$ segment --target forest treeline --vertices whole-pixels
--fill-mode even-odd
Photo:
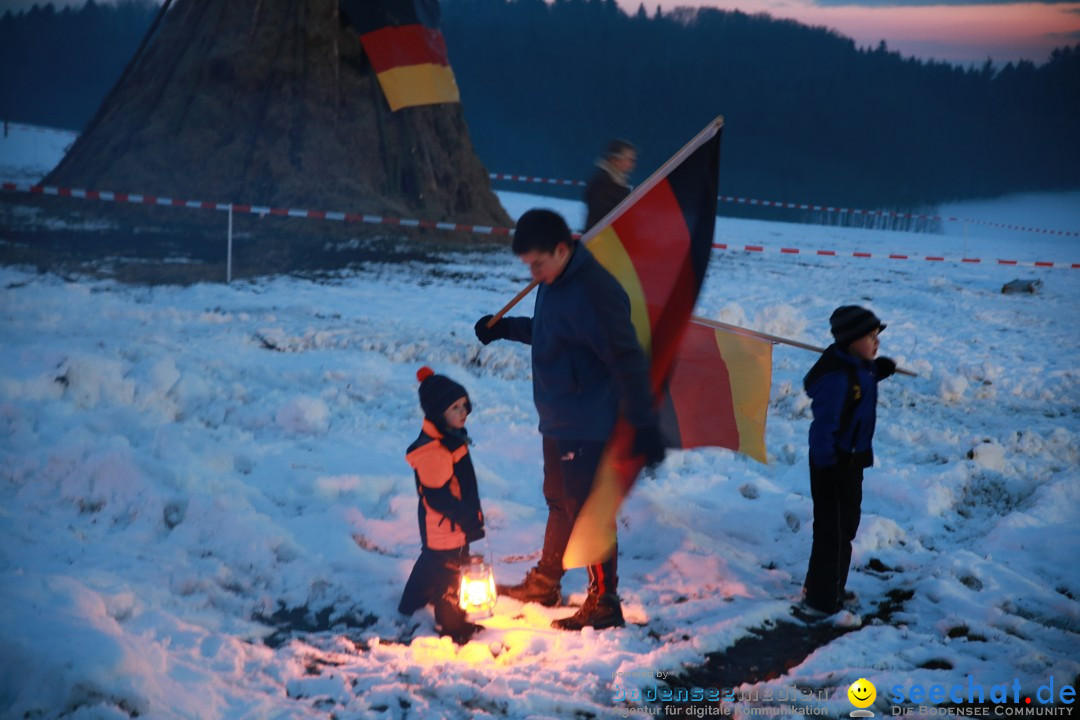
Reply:
[[[78,130],[88,122],[131,58],[161,6],[151,0],[120,0],[119,4],[91,2],[76,9],[66,7],[58,12],[51,4],[35,5],[28,11],[14,14],[9,11],[0,16],[0,116],[8,120]]]
[[[1056,49],[1047,62],[967,67],[903,57],[884,46],[862,48],[836,32],[760,15],[710,9],[625,12],[611,0],[442,0],[443,28],[474,145],[491,171],[582,179],[610,137],[626,137],[641,146],[641,163],[633,180],[640,181],[718,114],[725,117],[720,191],[735,196],[865,207],[916,208],[954,199],[1080,187],[1080,45]],[[138,45],[159,7],[151,0],[124,0],[56,11],[51,5],[0,17],[0,115],[11,120],[79,129],[88,121]]]

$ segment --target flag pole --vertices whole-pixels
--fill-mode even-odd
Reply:
[[[532,291],[540,282],[534,279],[500,310],[488,320],[487,327],[490,328],[497,322],[511,309]]]
[[[822,354],[827,349],[772,335],[697,316],[691,316],[690,320],[696,323],[746,337],[752,337],[769,341],[775,344],[784,344]],[[902,368],[897,367],[895,372],[913,377],[918,377],[916,373]]]
[[[722,115],[715,118],[682,148],[655,171],[641,184],[637,186],[628,196],[592,227],[581,236],[580,241],[586,245],[598,234],[621,215],[629,207],[661,181],[686,158],[723,128],[724,120]],[[520,292],[488,321],[487,328],[491,327],[538,285],[540,281],[534,280]]]

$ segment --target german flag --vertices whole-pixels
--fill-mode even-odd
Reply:
[[[440,13],[438,0],[341,0],[341,7],[351,24],[360,35],[360,41],[374,69],[392,111],[405,107],[431,104],[459,102],[460,98],[453,72],[449,65],[445,42],[439,29]]]
[[[771,383],[772,343],[756,336],[692,321],[684,336],[660,411],[661,427],[666,442],[670,447],[689,448],[706,446],[723,447],[749,456],[762,463],[766,463],[765,428]]]
[[[650,383],[654,398],[659,405],[704,278],[712,246],[717,205],[722,118],[716,119],[582,238],[595,257],[618,280],[630,298],[632,320],[640,342],[650,360]],[[631,454],[635,430],[621,418],[607,444],[590,494],[579,513],[563,558],[567,569],[605,561],[614,549],[616,513],[643,466],[643,458]]]

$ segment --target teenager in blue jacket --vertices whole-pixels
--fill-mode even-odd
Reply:
[[[634,453],[644,456],[648,466],[663,461],[664,451],[649,385],[649,365],[631,322],[629,298],[616,279],[572,235],[564,219],[553,211],[540,209],[527,211],[517,223],[511,249],[524,262],[539,285],[532,317],[504,317],[488,329],[489,315],[480,319],[474,327],[478,338],[485,345],[497,339],[509,339],[531,345],[534,398],[543,442],[544,472],[543,492],[549,508],[541,559],[519,585],[501,588],[502,593],[520,600],[551,606],[560,603],[563,554],[579,510],[589,494],[602,452],[621,413],[635,429]],[[555,628],[570,630],[622,626],[624,622],[617,590],[617,549],[607,561],[588,567],[589,585],[586,601],[575,615],[553,622]]]
[[[874,461],[872,443],[876,421],[877,382],[895,373],[896,363],[887,357],[877,358],[879,334],[886,326],[870,310],[857,306],[841,306],[831,314],[830,323],[835,342],[826,350],[804,378],[804,388],[812,400],[812,420],[809,433],[809,456],[811,491],[814,513],[812,549],[804,585],[803,612],[815,618],[831,615],[843,607],[854,539],[860,522],[863,473]]]

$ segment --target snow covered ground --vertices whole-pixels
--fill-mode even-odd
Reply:
[[[56,164],[77,137],[77,133],[64,130],[5,122],[0,124],[0,180],[12,182],[37,182]]]
[[[440,265],[376,264],[320,282],[284,277],[222,285],[136,287],[0,267],[0,718],[293,718],[622,717],[650,709],[634,695],[787,616],[807,566],[812,520],[806,466],[809,403],[799,381],[815,358],[809,351],[776,346],[765,466],[718,448],[671,453],[654,478],[641,481],[621,512],[621,592],[629,623],[626,629],[570,634],[549,630],[550,620],[570,612],[501,599],[485,631],[463,648],[437,636],[428,610],[409,644],[391,642],[407,627],[394,608],[418,548],[413,480],[402,456],[420,425],[414,373],[425,363],[465,384],[475,405],[469,425],[490,540],[499,581],[516,581],[537,557],[546,512],[540,492],[541,464],[527,348],[502,342],[481,348],[472,335],[474,319],[501,307],[528,279],[508,250],[447,254]],[[896,377],[881,385],[876,467],[868,472],[851,584],[867,616],[887,593],[906,598],[890,624],[870,622],[819,648],[773,679],[738,689],[748,700],[717,705],[736,712],[849,714],[848,686],[862,677],[877,685],[874,713],[893,714],[897,689],[1018,683],[1034,703],[1039,686],[1075,686],[1080,672],[1080,363],[1080,270],[717,251],[696,314],[819,345],[828,344],[828,313],[840,303],[867,304],[888,323],[881,349],[919,377]],[[1080,238],[1016,232],[935,236],[720,219],[716,240],[736,244],[1079,262]],[[1021,204],[1051,228],[1080,229],[1078,204],[1039,197]],[[553,205],[577,221],[580,204],[502,192],[512,216],[533,205]],[[329,629],[283,636],[262,619],[300,608],[293,624]],[[1016,277],[1043,281],[1035,295],[1002,295],[1000,286]],[[760,699],[793,687],[810,694],[784,703]],[[573,570],[563,585],[580,600],[585,573]],[[46,169],[55,157],[17,170],[26,179]]]

